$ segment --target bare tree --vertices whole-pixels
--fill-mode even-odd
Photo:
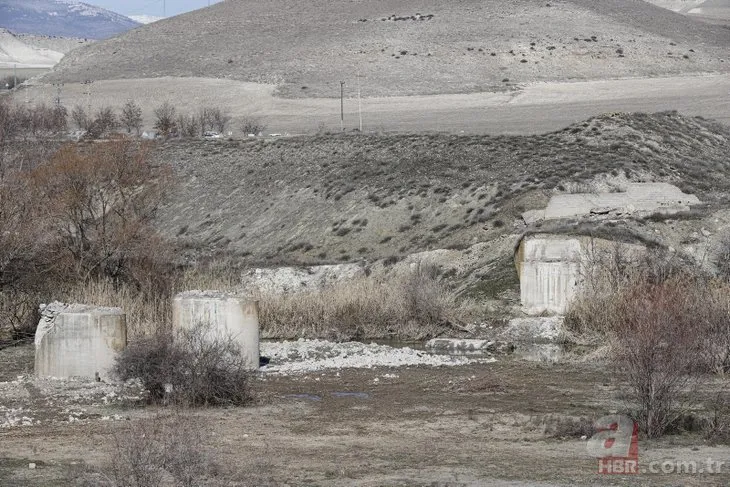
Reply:
[[[116,115],[111,107],[107,106],[99,109],[96,115],[94,122],[101,134],[105,134],[114,130],[119,126],[119,123]]]
[[[139,137],[140,134],[143,120],[141,107],[137,105],[134,101],[130,100],[123,106],[120,120],[122,125],[126,128],[128,134],[134,130]]]
[[[242,120],[240,127],[241,131],[246,135],[251,135],[249,134],[257,135],[261,133],[266,130],[267,126],[263,121],[257,118],[247,117]]]
[[[90,118],[85,109],[80,105],[76,105],[73,109],[71,113],[71,117],[77,128],[81,130],[88,130],[91,124]]]
[[[88,152],[80,153],[75,146],[66,146],[59,150],[46,165],[39,168],[33,175],[36,190],[41,204],[52,211],[48,212],[57,238],[59,266],[65,257],[72,272],[85,280],[92,277],[103,276],[115,279],[128,276],[133,272],[130,267],[148,256],[163,251],[157,232],[151,227],[151,221],[162,199],[169,180],[166,168],[151,166],[143,151],[133,147],[127,140],[94,145]]]
[[[222,134],[225,130],[229,122],[231,117],[218,108],[210,109],[209,116],[209,123],[211,128],[215,131]]]
[[[176,108],[167,102],[162,105],[154,110],[155,120],[154,128],[161,134],[165,136],[171,136],[176,130]]]
[[[192,138],[197,136],[200,124],[199,118],[194,115],[187,116],[182,114],[178,116],[176,123],[178,131],[178,135],[181,137],[188,137]]]

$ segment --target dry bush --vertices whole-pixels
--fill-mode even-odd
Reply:
[[[128,283],[117,283],[108,278],[100,278],[86,282],[74,284],[55,295],[56,299],[66,302],[83,303],[98,306],[119,307],[124,310],[126,317],[127,333],[130,340],[153,335],[157,333],[167,331],[172,318],[172,299],[174,291],[170,287],[174,282],[160,288],[140,290],[138,286]],[[166,277],[174,281],[174,274],[166,273]]]
[[[177,130],[176,121],[176,108],[167,102],[154,110],[155,122],[154,127],[162,136],[169,136],[174,134]]]
[[[158,414],[148,419],[136,420],[128,423],[114,433],[111,448],[108,470],[100,474],[90,474],[86,476],[86,484],[109,487],[154,487],[171,484],[183,487],[205,486],[210,472],[211,462],[205,447],[208,437],[208,426],[204,420],[181,411],[175,411],[171,413]]]
[[[249,365],[240,348],[239,343],[230,336],[222,336],[211,331],[210,325],[201,324],[190,330],[178,330],[174,333],[161,333],[134,341],[118,356],[114,369],[115,373],[121,380],[140,379],[150,394],[150,400],[170,402],[187,406],[224,405],[246,405],[252,400]]]
[[[708,441],[721,444],[730,445],[730,396],[726,386],[725,389],[717,394],[708,404],[709,417],[704,418],[702,426],[703,434]]]
[[[214,131],[222,134],[224,131],[230,120],[230,116],[228,115],[219,108],[215,107],[204,107],[199,110],[199,113],[197,119],[199,123],[200,135],[203,136],[206,131]]]
[[[692,292],[693,281],[685,278],[673,278],[660,283],[639,283],[619,295],[611,307],[604,312],[613,314],[615,320],[613,330],[616,346],[614,360],[618,368],[625,374],[632,400],[636,405],[636,419],[646,435],[651,438],[661,436],[674,421],[686,411],[695,389],[702,380],[700,368],[704,334],[699,328],[702,324],[697,322],[695,312],[702,304],[697,293]]]
[[[133,129],[139,137],[141,130],[143,121],[142,112],[143,114],[142,108],[130,99],[122,108],[120,119],[120,123],[127,131],[127,133],[132,133]]]
[[[32,176],[32,183],[52,221],[59,260],[66,259],[73,272],[82,282],[94,277],[109,277],[113,279],[135,278],[134,266],[138,265],[137,274],[143,274],[142,269],[149,269],[148,275],[153,275],[165,252],[165,245],[152,226],[152,220],[169,184],[169,173],[167,169],[154,166],[149,162],[144,151],[125,140],[93,145],[87,152],[80,152],[75,145],[64,146],[43,166],[37,169]]]
[[[730,366],[730,285],[706,275],[673,256],[654,251],[630,258],[616,250],[590,260],[584,273],[583,294],[571,305],[565,322],[574,333],[591,336],[611,345],[611,357],[617,371],[626,378],[631,408],[635,409],[635,416],[645,434],[650,437],[661,436],[692,404],[694,390],[703,383],[708,372],[726,372]]]
[[[595,418],[582,417],[578,418],[548,415],[547,417],[542,418],[546,435],[553,438],[563,439],[580,438],[585,437],[590,438],[596,433],[595,424]]]
[[[71,118],[76,126],[80,130],[89,130],[92,123],[92,119],[85,109],[80,105],[76,105],[72,110],[71,114]]]
[[[252,134],[257,135],[264,132],[267,128],[265,122],[257,118],[247,117],[242,120],[240,124],[240,130],[246,135]]]
[[[334,283],[320,290],[300,292],[292,294],[271,294],[261,293],[257,295],[260,305],[260,320],[263,333],[270,337],[290,338],[295,337],[326,338],[342,340],[381,338],[420,339],[436,335],[446,326],[458,325],[466,320],[469,314],[469,302],[459,302],[455,293],[439,280],[433,270],[425,266],[406,275],[387,278],[366,277]]]
[[[99,109],[90,125],[87,129],[87,136],[91,138],[97,139],[109,134],[118,128],[120,124],[118,119],[113,109],[107,106]]]
[[[67,112],[64,106],[56,106],[50,107],[42,103],[32,106],[20,105],[3,98],[0,102],[0,143],[19,138],[26,140],[32,138],[46,137],[64,132],[67,128]]]
[[[194,115],[186,115],[182,114],[178,116],[176,123],[177,129],[177,135],[181,137],[191,138],[195,137],[199,135],[200,125],[201,125],[199,119]]]

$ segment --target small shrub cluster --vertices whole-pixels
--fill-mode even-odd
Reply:
[[[187,406],[230,405],[246,405],[252,400],[250,385],[250,365],[242,354],[240,346],[232,337],[216,334],[208,324],[201,324],[190,330],[179,330],[175,333],[160,333],[135,340],[120,354],[115,364],[114,372],[120,380],[140,379],[154,402],[167,402]]]
[[[128,423],[114,433],[109,456],[109,468],[100,473],[89,472],[84,477],[84,484],[89,486],[120,487],[159,487],[170,484],[171,479],[176,486],[189,487],[205,485],[210,476],[212,464],[205,447],[208,436],[206,429],[207,425],[203,419],[176,411],[172,413],[158,414],[148,419],[137,420]]]

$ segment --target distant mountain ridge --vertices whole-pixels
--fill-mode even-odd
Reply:
[[[50,36],[101,39],[110,37],[137,27],[141,24],[129,18],[111,11],[74,0],[0,0],[0,27],[8,29],[15,33],[24,33]]]

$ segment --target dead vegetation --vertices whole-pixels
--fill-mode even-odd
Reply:
[[[438,278],[434,268],[427,266],[420,266],[407,274],[388,278],[364,277],[334,283],[322,289],[285,294],[260,293],[256,296],[260,304],[260,322],[265,336],[284,338],[327,338],[337,340],[361,340],[386,338],[416,340],[437,336],[447,330],[454,332],[462,331],[462,325],[478,315],[478,306],[470,300],[462,300]]]
[[[245,405],[252,401],[250,386],[250,365],[243,356],[238,342],[229,335],[221,336],[211,330],[210,324],[201,323],[191,330],[177,330],[173,332],[163,329],[150,336],[137,338],[117,357],[114,372],[120,380],[139,379],[149,393],[149,399],[155,403],[173,404],[186,407],[198,406]]]
[[[631,255],[617,246],[613,249],[591,255],[583,280],[583,292],[569,310],[565,325],[580,337],[589,337],[595,343],[606,345],[610,348],[609,356],[617,371],[626,376],[627,407],[648,438],[660,437],[676,425],[686,414],[698,405],[697,391],[710,380],[712,374],[725,375],[730,369],[730,288],[726,282],[706,274],[694,265],[683,261],[673,254],[654,251]],[[709,423],[711,430],[719,429],[719,415]]]
[[[124,487],[159,487],[172,484],[182,487],[193,487],[203,485],[208,485],[207,480],[213,476],[213,464],[205,445],[208,440],[209,434],[205,420],[182,410],[175,410],[168,412],[158,413],[149,418],[130,422],[113,433],[109,447],[108,463],[105,468],[85,473],[81,478],[83,486]]]
[[[164,166],[152,166],[143,148],[127,141],[115,141],[83,147],[65,145],[44,159],[36,159],[24,167],[22,157],[0,160],[0,224],[4,230],[0,234],[0,322],[0,339],[19,339],[32,334],[37,322],[36,306],[94,282],[108,282],[114,289],[129,285],[153,303],[157,297],[168,293],[169,247],[150,224],[166,189],[170,188],[170,174]]]

